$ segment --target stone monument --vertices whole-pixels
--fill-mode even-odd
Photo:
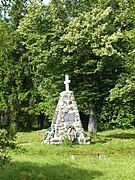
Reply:
[[[84,135],[84,132],[80,118],[80,117],[77,106],[74,96],[73,91],[70,91],[69,88],[69,82],[70,84],[69,76],[67,75],[65,75],[65,82],[64,80],[65,87],[65,91],[64,91],[60,93],[60,97],[56,108],[54,116],[52,122],[51,126],[47,131],[45,134],[44,138],[44,142],[46,142],[52,144],[61,144],[61,143],[64,138],[68,138],[71,141],[80,144],[84,144],[86,143],[86,139]]]

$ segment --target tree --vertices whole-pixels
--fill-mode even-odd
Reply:
[[[112,114],[112,123],[114,123],[116,127],[130,128],[134,126],[135,124],[135,120],[134,122],[135,116],[135,112],[134,108],[135,100],[135,61],[134,42],[134,33],[133,36],[133,40],[129,43],[131,43],[131,47],[133,46],[133,48],[131,48],[131,52],[130,51],[127,55],[127,58],[125,64],[126,73],[120,74],[120,75],[115,86],[110,92],[109,101],[114,104],[113,105],[114,112]]]
[[[0,61],[1,65],[0,72],[1,78],[0,82],[1,86],[1,90],[0,97],[1,101],[0,105],[1,109],[0,108],[1,114],[1,126],[8,126],[11,122],[15,121],[18,128],[22,128],[24,127],[31,128],[33,122],[37,118],[34,112],[35,101],[37,101],[37,95],[35,85],[31,77],[31,67],[28,62],[28,58],[22,55],[27,51],[21,43],[20,45],[21,38],[16,32],[20,19],[25,15],[25,11],[26,1],[7,1],[7,3],[3,5],[5,10],[5,17],[2,19],[0,28],[1,34],[1,42]],[[35,115],[33,118],[33,114]]]
[[[65,57],[64,62],[68,64],[72,63],[73,74],[74,72],[75,85],[77,82],[78,87],[74,89],[78,98],[78,104],[80,104],[80,111],[84,112],[85,114],[93,111],[89,110],[90,105],[95,107],[96,111],[94,117],[99,116],[100,117],[101,108],[105,102],[106,97],[108,97],[110,91],[114,86],[120,74],[125,71],[123,64],[125,60],[124,54],[128,53],[129,51],[127,47],[128,41],[125,34],[118,23],[118,16],[115,16],[115,10],[110,7],[103,9],[100,7],[96,8],[93,8],[92,12],[85,12],[81,14],[78,18],[72,20],[68,27],[66,28],[64,36],[61,39],[66,43],[64,50],[69,55]],[[122,12],[117,11],[120,17]],[[71,67],[70,65],[66,67]]]
[[[124,61],[123,65],[125,70],[123,73],[121,73],[114,87],[110,90],[110,94],[108,98],[109,104],[111,104],[112,105],[108,108],[111,113],[106,113],[107,112],[106,110],[104,114],[105,116],[104,118],[110,119],[110,126],[116,127],[127,128],[133,127],[135,123],[134,120],[134,114],[135,114],[134,110],[135,96],[134,92],[135,88],[134,78],[135,74],[135,59],[134,54],[135,56],[134,48],[135,48],[134,44],[135,40],[135,23],[134,25],[135,19],[134,11],[135,9],[134,2],[132,1],[126,1],[123,6],[122,9],[122,13],[117,17],[121,20],[120,22],[122,31],[123,31],[126,37],[130,39],[125,47],[127,47],[128,47],[129,51],[125,51],[128,49],[124,49],[125,52],[124,57]],[[112,111],[112,113],[110,110],[111,107]]]
[[[62,80],[64,76],[62,71],[61,56],[63,50],[59,48],[62,44],[59,44],[59,40],[62,34],[64,29],[68,23],[69,19],[67,19],[67,14],[63,8],[62,4],[57,4],[55,3],[48,6],[42,4],[42,7],[37,3],[33,3],[28,6],[27,11],[28,12],[22,20],[18,29],[18,33],[23,37],[24,41],[21,42],[25,47],[27,51],[26,55],[29,60],[29,64],[31,65],[32,73],[33,74],[32,78],[36,85],[40,100],[37,106],[36,111],[45,113],[45,115],[52,119],[54,111],[56,104],[56,100],[58,100],[58,94],[62,88]]]
[[[0,25],[1,37],[0,35],[1,42],[0,47],[1,45],[0,54],[0,78],[0,98],[1,116],[1,120],[3,124],[6,119],[8,126],[10,123],[11,117],[14,113],[12,115],[12,111],[10,111],[10,107],[12,106],[12,102],[13,98],[11,91],[12,93],[12,84],[14,84],[14,80],[15,70],[14,66],[13,59],[11,56],[13,51],[14,51],[15,46],[14,45],[12,36],[13,34],[13,30],[6,24],[8,23],[1,22]]]

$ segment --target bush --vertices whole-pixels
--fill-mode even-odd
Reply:
[[[62,141],[62,145],[69,146],[71,146],[73,144],[72,141],[69,140],[68,135],[67,136],[66,135]]]
[[[10,154],[9,156],[9,152],[10,150],[15,148],[16,147],[15,142],[15,136],[16,134],[15,125],[11,124],[11,126],[6,130],[0,132],[0,165],[1,167],[8,163],[10,163],[11,159]]]

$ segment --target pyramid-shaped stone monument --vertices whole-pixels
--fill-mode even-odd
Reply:
[[[71,141],[80,144],[84,144],[86,143],[86,139],[84,135],[84,132],[80,118],[80,117],[77,106],[74,96],[73,91],[70,91],[69,88],[69,82],[70,84],[69,76],[67,75],[65,75],[65,82],[64,80],[65,87],[65,91],[64,91],[60,93],[60,97],[55,111],[54,117],[52,121],[51,127],[49,128],[45,134],[44,138],[44,142],[46,142],[52,144],[61,144],[63,139],[66,138],[67,138]]]

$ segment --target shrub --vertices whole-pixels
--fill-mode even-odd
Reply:
[[[16,147],[15,142],[15,136],[16,134],[15,125],[11,124],[11,126],[6,130],[1,131],[0,134],[0,165],[1,167],[8,163],[10,163],[11,159],[10,154],[9,156],[9,152],[10,150],[15,148]]]

